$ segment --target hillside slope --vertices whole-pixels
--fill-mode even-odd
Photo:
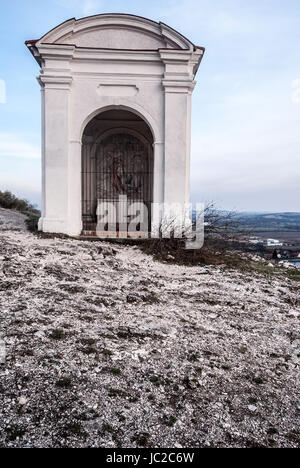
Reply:
[[[156,262],[137,248],[97,242],[39,238],[29,233],[1,230],[0,235],[0,333],[6,346],[6,360],[0,367],[0,447],[127,447],[144,446],[167,447],[296,447],[300,445],[299,418],[299,332],[300,300],[298,283],[280,278],[274,279],[213,266],[184,267]]]
[[[5,231],[9,230],[18,231],[26,231],[26,216],[23,214],[16,211],[13,211],[5,209],[0,207],[0,231]]]

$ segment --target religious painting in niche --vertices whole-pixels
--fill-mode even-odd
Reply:
[[[146,145],[134,136],[126,134],[116,134],[106,138],[100,145],[97,152],[96,166],[97,178],[97,199],[104,201],[117,201],[120,196],[126,195],[129,201],[138,201],[151,202],[151,187],[152,165],[150,147]]]

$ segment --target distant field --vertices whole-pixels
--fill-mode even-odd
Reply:
[[[266,239],[270,238],[275,239],[282,241],[289,242],[298,242],[300,245],[300,231],[293,231],[295,232],[289,231],[255,231],[255,235]]]

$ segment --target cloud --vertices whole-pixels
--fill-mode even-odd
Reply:
[[[242,83],[235,90],[234,77],[223,75],[212,81],[211,88],[208,84],[210,114],[201,116],[201,97],[197,98],[198,103],[197,110],[198,122],[195,121],[192,146],[192,196],[194,200],[213,199],[221,200],[221,205],[230,208],[237,205],[241,209],[277,210],[281,209],[299,211],[299,191],[300,167],[299,163],[300,149],[300,135],[299,131],[300,113],[299,106],[292,104],[290,97],[291,85],[289,74],[278,76],[272,81],[251,79]],[[299,84],[296,80],[293,84],[296,91]]]
[[[289,30],[295,26],[298,27],[300,22],[297,15],[291,16],[286,8],[281,11],[279,16],[277,9],[273,7],[272,3],[261,5],[264,2],[242,2],[239,0],[231,0],[227,1],[221,0],[197,0],[169,0],[160,5],[156,12],[175,21],[185,27],[192,28],[196,27],[199,32],[203,32],[211,34],[216,38],[218,36],[236,35],[247,36],[249,35],[253,37],[255,33],[262,34],[274,34],[274,31],[278,31]]]
[[[39,159],[41,157],[41,153],[40,148],[32,144],[27,142],[20,139],[20,137],[12,133],[0,133],[0,157],[13,158]]]
[[[34,181],[27,182],[21,175],[15,176],[10,176],[0,174],[0,190],[3,191],[7,190],[12,192],[12,193],[21,198],[26,199],[40,207],[41,197],[41,185],[38,180]]]

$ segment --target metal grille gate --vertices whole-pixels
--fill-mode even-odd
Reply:
[[[145,230],[145,224],[149,233],[151,229],[151,209],[153,198],[153,150],[151,144],[132,135],[124,133],[116,133],[104,138],[98,145],[84,144],[83,148],[82,169],[82,200],[83,234],[95,234],[100,225],[97,226],[97,208],[101,202],[102,206],[112,203],[117,211],[127,212],[134,203],[142,202],[147,209],[147,215],[137,230]],[[133,209],[131,215],[127,215],[127,224],[126,229],[128,233],[130,222],[134,219]],[[101,227],[101,231],[109,231],[109,225],[105,224]],[[117,232],[125,230],[117,222],[116,227]]]

